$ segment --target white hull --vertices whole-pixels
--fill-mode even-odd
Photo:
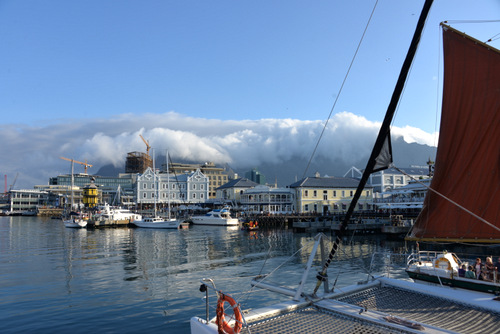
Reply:
[[[434,311],[430,309],[426,311],[426,315],[420,316],[418,320],[399,316],[393,316],[393,314],[378,310],[373,310],[334,299],[356,294],[364,290],[375,288],[392,288],[410,293],[417,293],[424,298],[440,298],[444,302],[453,304],[458,308],[464,305],[474,310],[482,310],[487,314],[491,312],[500,314],[500,302],[493,300],[494,295],[484,293],[444,287],[423,285],[401,280],[382,277],[377,277],[373,281],[356,284],[343,288],[336,292],[321,296],[312,302],[303,298],[296,301],[288,301],[260,308],[244,311],[245,322],[250,325],[258,323],[262,324],[269,323],[272,329],[272,322],[279,319],[278,315],[286,316],[292,312],[314,305],[328,313],[339,314],[353,322],[359,323],[374,324],[383,328],[390,328],[397,331],[420,333],[456,333],[448,327],[451,322],[456,325],[457,319],[452,314],[450,319],[446,319],[446,314],[442,315],[444,323],[449,323],[442,327],[435,325],[435,312],[443,312],[438,309]],[[219,332],[213,319],[209,322],[199,317],[192,317],[190,321],[191,334],[215,334]],[[264,283],[253,283],[258,287],[293,296],[297,290],[281,288],[288,291],[281,291],[273,285]],[[299,324],[293,322],[289,324],[285,322],[280,322],[280,328],[285,332],[296,333],[301,332]],[[336,319],[330,315],[326,315],[327,321],[332,321],[332,327]],[[409,325],[421,326],[419,330],[409,327]],[[234,326],[233,320],[229,325]],[[422,313],[417,306],[418,313]]]
[[[200,216],[193,216],[191,219],[194,225],[203,225],[224,226],[236,226],[240,224],[237,218],[232,218],[228,209],[217,209],[207,213],[206,215]]]
[[[165,219],[158,217],[154,217],[156,218],[144,218],[140,220],[137,220],[131,223],[138,227],[145,228],[171,229],[178,229],[180,225],[182,222],[181,220],[171,219]]]
[[[239,223],[238,219],[234,218],[228,219],[217,218],[213,218],[201,216],[197,217],[196,216],[191,218],[194,225],[203,225],[224,226],[234,226],[239,224]]]
[[[67,220],[63,220],[65,227],[72,228],[81,228],[86,227],[87,223],[87,221],[86,220],[76,219],[71,219]]]

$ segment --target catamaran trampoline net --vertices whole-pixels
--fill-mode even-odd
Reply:
[[[335,313],[328,312],[314,307],[310,307],[302,310],[289,313],[251,325],[247,328],[242,329],[242,333],[260,334],[277,333],[287,334],[292,333],[350,333],[354,334],[361,333],[372,334],[395,333],[405,333],[404,331],[396,330],[380,325],[373,324],[369,322],[361,321],[350,317]]]
[[[481,309],[473,308],[463,304],[453,302],[440,298],[391,287],[375,287],[337,299],[342,302],[362,307],[368,310],[374,311],[420,323],[438,327],[444,329],[461,333],[500,333],[500,314]],[[311,306],[302,310],[289,313],[255,323],[249,324],[249,328],[243,328],[242,333],[258,334],[263,333],[364,333],[368,334],[383,333],[405,333],[406,331],[387,327],[382,324],[366,321],[315,306]]]

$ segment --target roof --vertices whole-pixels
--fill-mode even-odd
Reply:
[[[357,188],[358,184],[359,184],[359,180],[353,178],[337,177],[307,177],[303,179],[294,183],[289,186],[291,188],[305,187],[312,188]]]
[[[260,185],[259,184],[250,180],[246,178],[241,178],[233,180],[232,180],[221,186],[215,189],[239,188],[252,188],[258,185]]]

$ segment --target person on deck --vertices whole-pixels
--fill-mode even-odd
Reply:
[[[496,270],[496,280],[497,282],[500,281],[500,256],[495,264]]]
[[[461,268],[458,269],[458,273],[459,277],[465,277],[466,270],[466,266],[464,263],[461,267]]]
[[[465,278],[470,278],[475,279],[476,277],[476,273],[475,275],[474,269],[470,264],[467,271],[465,274]]]
[[[476,278],[478,279],[482,279],[481,276],[482,266],[481,259],[479,258],[477,258],[476,261],[474,269],[475,269]]]
[[[489,281],[493,281],[494,279],[494,271],[496,271],[496,269],[492,261],[492,257],[486,257],[486,262],[483,268],[483,271],[484,279]]]

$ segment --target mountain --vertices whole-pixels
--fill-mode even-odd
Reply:
[[[303,158],[294,157],[278,164],[270,163],[264,163],[257,166],[249,165],[245,168],[234,170],[240,177],[244,177],[245,173],[253,168],[257,168],[259,172],[265,176],[268,183],[273,184],[277,182],[279,186],[287,186],[305,176],[311,176],[318,172],[322,175],[335,176],[344,176],[349,169],[354,166],[360,169],[365,169],[368,156],[360,155],[356,160],[347,162],[339,158],[332,157],[331,159],[321,158],[314,159],[305,173],[308,161]],[[434,160],[437,148],[425,145],[414,143],[408,144],[400,137],[392,140],[394,164],[399,167],[403,168],[413,166],[426,166],[426,163],[429,159]],[[120,173],[124,172],[124,165],[116,168],[112,165],[105,165],[98,170],[96,175],[109,176],[116,176]],[[177,161],[174,156],[173,161],[187,163],[201,163],[190,161]],[[228,170],[232,168],[226,164],[224,166]]]

